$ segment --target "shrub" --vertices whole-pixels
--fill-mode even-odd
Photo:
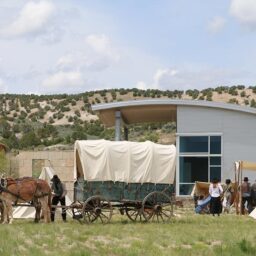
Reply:
[[[76,116],[81,117],[80,111],[79,110],[75,110],[75,112]]]
[[[256,101],[253,99],[252,98],[250,105],[252,107],[256,108]]]
[[[245,91],[242,91],[240,94],[241,97],[245,97],[246,95]]]
[[[238,100],[236,98],[232,98],[230,99],[229,99],[228,103],[234,104],[238,104]]]
[[[249,105],[249,100],[245,99],[244,98],[244,103],[245,105]]]

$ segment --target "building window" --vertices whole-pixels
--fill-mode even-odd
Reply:
[[[186,153],[203,152],[208,152],[208,137],[206,136],[188,136],[184,137],[180,137],[180,153]]]
[[[191,192],[195,182],[196,181],[210,182],[214,178],[221,179],[221,136],[180,136],[179,139],[179,195],[189,195]]]
[[[221,154],[221,136],[210,136],[210,154]]]

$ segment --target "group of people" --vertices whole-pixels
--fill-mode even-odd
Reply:
[[[223,188],[219,182],[219,180],[215,178],[211,183],[209,187],[209,193],[211,197],[210,204],[210,212],[213,216],[217,215],[219,216],[222,211],[223,207],[224,208],[223,212],[229,213],[231,204],[233,199],[234,199],[234,187],[233,187],[230,179],[227,179],[225,183],[226,183],[223,190]],[[241,192],[242,199],[241,200],[241,213],[245,215],[245,209],[247,208],[248,213],[249,213],[253,210],[256,205],[256,181],[251,185],[249,181],[248,177],[244,177],[244,180],[239,189]],[[223,200],[221,200],[222,198],[223,196]]]

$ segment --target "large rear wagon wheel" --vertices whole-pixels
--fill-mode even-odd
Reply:
[[[173,204],[171,198],[163,192],[159,192],[155,191],[156,192],[152,192],[145,197],[142,203],[142,209],[143,215],[146,221],[147,221],[168,222],[173,215]]]
[[[109,200],[108,200],[101,196],[93,196],[89,198],[84,202],[84,203],[82,211],[83,213],[83,218],[86,223],[99,222],[105,224],[109,222],[112,216],[113,210],[112,206]]]

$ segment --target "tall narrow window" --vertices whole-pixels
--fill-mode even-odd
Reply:
[[[189,195],[191,192],[195,182],[196,181],[210,182],[214,178],[221,179],[221,136],[180,136],[179,145],[179,195]]]

